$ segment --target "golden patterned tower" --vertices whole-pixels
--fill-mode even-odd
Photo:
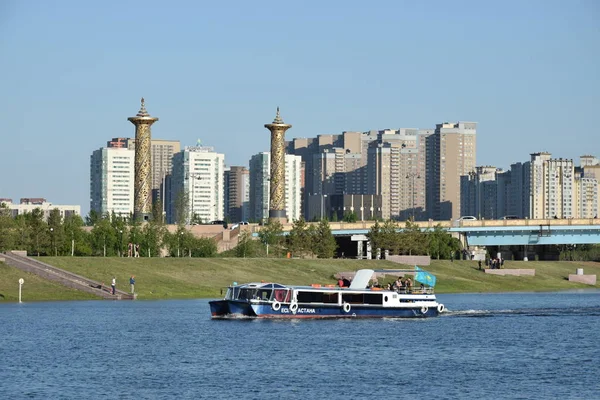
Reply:
[[[135,166],[134,189],[134,218],[140,220],[147,220],[151,219],[152,213],[151,191],[152,187],[151,153],[151,125],[159,119],[151,116],[146,110],[144,98],[141,98],[141,110],[133,117],[129,117],[128,121],[132,122],[136,127],[135,142]]]
[[[279,106],[274,121],[270,124],[264,124],[265,128],[269,129],[271,133],[270,168],[270,193],[269,218],[277,219],[283,223],[287,222],[285,203],[285,141],[284,136],[286,131],[293,126],[289,124],[285,124],[280,115]]]

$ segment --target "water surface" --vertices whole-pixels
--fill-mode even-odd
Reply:
[[[264,399],[287,398],[318,399],[417,398],[454,399],[460,398],[513,399],[599,399],[600,353],[600,291],[545,293],[438,295],[448,311],[440,317],[427,319],[319,320],[210,320],[207,300],[115,302],[97,301],[9,304],[0,305],[2,370],[0,385],[0,398],[141,398]]]

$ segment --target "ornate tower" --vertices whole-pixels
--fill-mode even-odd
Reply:
[[[279,219],[282,223],[287,222],[285,207],[285,141],[284,137],[285,133],[292,125],[284,123],[279,112],[279,107],[277,107],[277,112],[274,121],[270,124],[264,124],[265,128],[269,129],[271,133],[270,168],[270,193],[269,218]]]
[[[151,156],[151,125],[159,119],[150,116],[145,107],[145,102],[143,97],[141,100],[141,108],[136,116],[127,118],[136,126],[135,141],[135,161],[134,194],[134,219],[149,220],[152,215],[151,191],[152,185]]]

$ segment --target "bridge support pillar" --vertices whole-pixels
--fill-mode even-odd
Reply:
[[[367,257],[370,258],[371,246],[367,236],[365,235],[360,234],[358,235],[352,235],[351,237],[351,241],[356,241],[357,243],[357,259],[362,259],[363,257],[363,242],[367,241]]]

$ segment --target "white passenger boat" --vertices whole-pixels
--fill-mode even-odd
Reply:
[[[432,285],[424,288],[408,290],[386,290],[378,288],[367,288],[375,270],[365,269],[358,271],[348,288],[331,285],[288,286],[277,283],[251,283],[229,286],[224,299],[209,302],[212,318],[244,317],[259,318],[346,318],[350,317],[375,318],[387,317],[396,318],[412,318],[435,317],[444,311],[444,305],[437,302]],[[436,283],[434,276],[417,268],[416,280]]]

